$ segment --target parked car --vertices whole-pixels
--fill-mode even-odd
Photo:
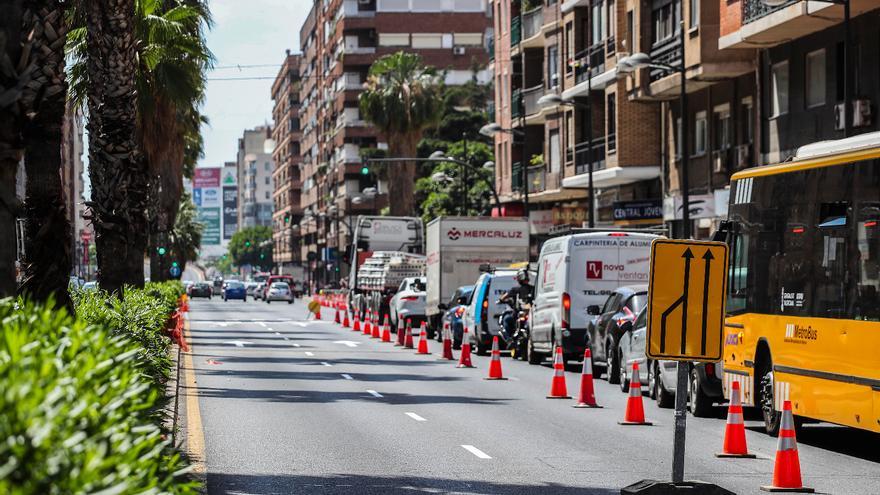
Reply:
[[[723,361],[712,363],[698,363],[691,365],[688,386],[688,408],[695,417],[710,417],[714,415],[713,405],[724,401],[722,377],[724,376],[723,367]]]
[[[245,287],[247,295],[251,297],[255,297],[255,292],[260,283],[256,282],[250,281],[252,282],[245,282]]]
[[[561,345],[565,359],[582,359],[587,340],[588,327],[594,317],[587,312],[588,306],[603,304],[615,288],[628,283],[644,283],[648,281],[651,242],[659,236],[650,233],[609,231],[572,234],[550,239],[543,244],[538,262],[538,274],[535,281],[536,293],[530,322],[531,330],[528,354],[530,363],[537,364],[552,353],[555,345]],[[595,365],[597,357],[594,352],[593,359]]]
[[[224,282],[224,278],[222,276],[218,276],[213,279],[213,287],[215,291],[217,291],[221,290]]]
[[[619,353],[621,357],[620,383],[622,391],[627,392],[632,375],[631,371],[634,363],[639,365],[639,380],[642,385],[647,386],[651,398],[655,399],[660,407],[666,408],[673,407],[677,380],[677,363],[673,361],[661,361],[648,359],[646,355],[647,307],[643,307],[637,316],[634,322],[625,321],[621,327],[623,333],[619,340]]]
[[[591,350],[594,369],[594,376],[599,376],[602,371],[606,372],[608,382],[614,384],[620,383],[621,377],[621,371],[623,367],[618,343],[624,332],[623,327],[625,323],[632,324],[638,314],[647,304],[648,285],[633,285],[620,287],[612,291],[601,308],[597,305],[590,305],[587,309],[588,314],[598,316],[588,324],[587,341]]]
[[[396,292],[392,297],[389,304],[390,308],[390,323],[394,329],[402,328],[405,324],[406,320],[411,320],[413,328],[418,328],[421,323],[426,321],[425,310],[426,287],[424,277],[410,277],[404,279]]]
[[[235,280],[225,282],[222,292],[222,297],[224,301],[228,301],[230,299],[240,299],[246,302],[247,300],[247,291],[244,283]]]
[[[292,287],[294,283],[293,277],[289,275],[270,275],[266,280],[262,286],[262,290],[261,297],[266,300],[268,290],[270,289],[273,283],[279,282],[283,282],[288,284],[288,290],[291,292],[292,298],[294,293]]]
[[[264,290],[266,285],[265,282],[259,282],[254,290],[253,296],[255,300],[264,300]]]
[[[498,320],[502,313],[507,309],[507,305],[498,301],[501,297],[518,284],[515,278],[517,270],[507,269],[499,269],[484,273],[480,276],[474,286],[474,294],[465,311],[464,318],[464,324],[468,328],[471,341],[477,355],[485,355],[491,348],[493,336],[498,335],[500,327]]]
[[[199,297],[203,297],[211,299],[213,294],[213,288],[211,283],[205,282],[201,282],[194,284],[189,288],[188,295],[191,298]]]
[[[267,304],[273,301],[286,301],[290,304],[292,304],[294,300],[293,294],[288,283],[286,282],[273,282],[266,293],[266,300]]]
[[[464,323],[463,317],[474,291],[474,286],[459,286],[453,293],[448,302],[438,304],[438,309],[443,310],[442,322],[448,322],[452,333],[453,349],[459,349],[462,342]],[[438,332],[438,340],[442,340],[442,332]]]

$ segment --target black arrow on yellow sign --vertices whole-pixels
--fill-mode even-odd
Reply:
[[[702,322],[701,345],[701,355],[706,355],[707,337],[707,319],[709,295],[710,269],[711,263],[714,258],[709,248],[702,257],[705,261],[705,270],[703,292]],[[685,347],[683,343],[681,347]]]
[[[690,267],[690,263],[694,256],[690,248],[687,248],[682,257],[685,261],[682,296],[671,305],[662,313],[661,322],[660,353],[665,353],[667,317],[679,306],[682,306],[681,343],[681,354],[685,354],[686,350],[687,318],[688,313],[687,306],[689,289]],[[705,324],[704,326],[704,336],[705,334]],[[704,320],[705,318],[705,310],[704,312]]]

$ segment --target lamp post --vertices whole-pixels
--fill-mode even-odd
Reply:
[[[525,218],[529,216],[529,200],[527,167],[525,165],[525,133],[517,129],[508,129],[504,128],[499,124],[494,122],[484,125],[479,131],[480,134],[487,137],[493,137],[499,133],[505,133],[510,134],[515,137],[520,137],[522,141],[521,144],[521,158],[522,162],[521,171],[521,177],[524,213]],[[497,193],[496,195],[496,203],[497,201]]]
[[[538,105],[545,108],[560,105],[576,108],[583,108],[587,114],[587,149],[588,175],[589,204],[588,215],[588,225],[590,229],[595,227],[594,209],[595,201],[595,193],[593,179],[593,162],[592,147],[593,143],[592,120],[591,95],[591,84],[589,74],[588,75],[588,84],[587,103],[582,103],[578,102],[573,99],[564,98],[557,94],[547,94],[538,99]]]
[[[851,44],[850,21],[851,17],[850,0],[818,0],[824,2],[843,6],[844,10],[844,76],[843,80],[844,100],[844,137],[850,137],[852,129],[852,99],[851,88],[852,84],[851,63]],[[778,7],[786,4],[790,0],[760,0],[763,4],[769,7]]]

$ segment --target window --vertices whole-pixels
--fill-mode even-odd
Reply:
[[[729,106],[725,105],[722,107],[716,108],[713,113],[714,123],[714,150],[727,150],[731,145],[731,127],[730,129],[731,119]]]
[[[549,164],[551,173],[559,172],[560,168],[560,136],[558,130],[554,130],[549,132]]]
[[[469,46],[481,46],[483,43],[483,33],[454,33],[453,36],[454,42],[453,40],[454,45]]]
[[[675,149],[676,159],[680,158],[682,156],[683,142],[682,138],[683,134],[682,120],[680,117],[676,119]]]
[[[559,83],[559,65],[558,46],[552,46],[548,48],[547,72],[549,88],[557,87]]]
[[[771,66],[771,85],[770,98],[771,118],[787,114],[789,110],[789,66],[788,61],[784,61]]]
[[[269,162],[265,162],[264,165],[264,170],[266,171],[270,171],[271,169],[271,164]]]
[[[670,0],[663,2],[656,2],[661,5],[656,5],[652,11],[653,36],[652,40],[655,45],[666,41],[674,36],[676,31],[678,16],[679,13],[675,2]]]
[[[627,52],[631,53],[635,53],[634,38],[634,18],[633,11],[629,10],[627,13],[626,40],[626,46],[624,47]]]
[[[591,16],[592,22],[592,26],[591,30],[592,36],[592,45],[599,44],[604,38],[606,30],[606,12],[603,8],[602,2],[593,3]]]
[[[379,33],[379,46],[409,46],[409,33]]]
[[[694,151],[693,155],[701,155],[706,153],[707,147],[707,134],[708,130],[707,121],[707,114],[704,110],[696,113],[695,122]]]
[[[615,13],[616,9],[615,0],[606,0],[606,10],[607,12],[606,17],[607,17],[604,34],[606,38],[612,37],[616,31],[616,18]]]
[[[606,138],[608,152],[611,153],[616,151],[616,93],[612,93],[607,96],[606,111],[607,109],[607,129],[606,133],[607,139]]]
[[[805,61],[806,105],[809,108],[824,105],[826,96],[826,74],[825,51],[823,48],[806,54]]]
[[[270,183],[270,179],[269,177],[265,177],[265,185],[269,185]]]
[[[741,103],[741,112],[740,116],[741,122],[741,134],[742,144],[749,144],[753,143],[753,119],[754,117],[752,99],[750,98],[744,98]]]
[[[265,199],[270,199],[270,194],[267,190],[265,193]]]
[[[700,9],[699,6],[700,0],[689,0],[689,16],[690,14],[689,23],[689,28],[696,28],[699,24]]]
[[[565,49],[564,58],[569,61],[574,60],[575,54],[573,23],[570,22],[565,25],[564,42]],[[569,74],[574,70],[570,63],[566,63],[566,73]]]

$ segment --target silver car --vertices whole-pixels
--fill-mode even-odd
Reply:
[[[634,323],[625,322],[622,327],[623,331],[618,344],[621,357],[620,381],[621,391],[628,392],[634,362],[639,364],[639,380],[643,386],[647,384],[650,397],[657,400],[659,407],[672,407],[674,403],[675,392],[677,377],[677,363],[673,361],[662,361],[648,359],[646,355],[647,306],[639,312]]]
[[[390,316],[391,324],[396,328],[400,328],[408,320],[412,321],[413,328],[418,328],[426,319],[425,305],[426,305],[425,279],[421,277],[413,277],[409,278],[405,278],[390,301]]]
[[[270,303],[273,301],[285,301],[289,304],[293,304],[294,298],[293,293],[288,283],[284,282],[273,282],[266,293],[266,302]]]

